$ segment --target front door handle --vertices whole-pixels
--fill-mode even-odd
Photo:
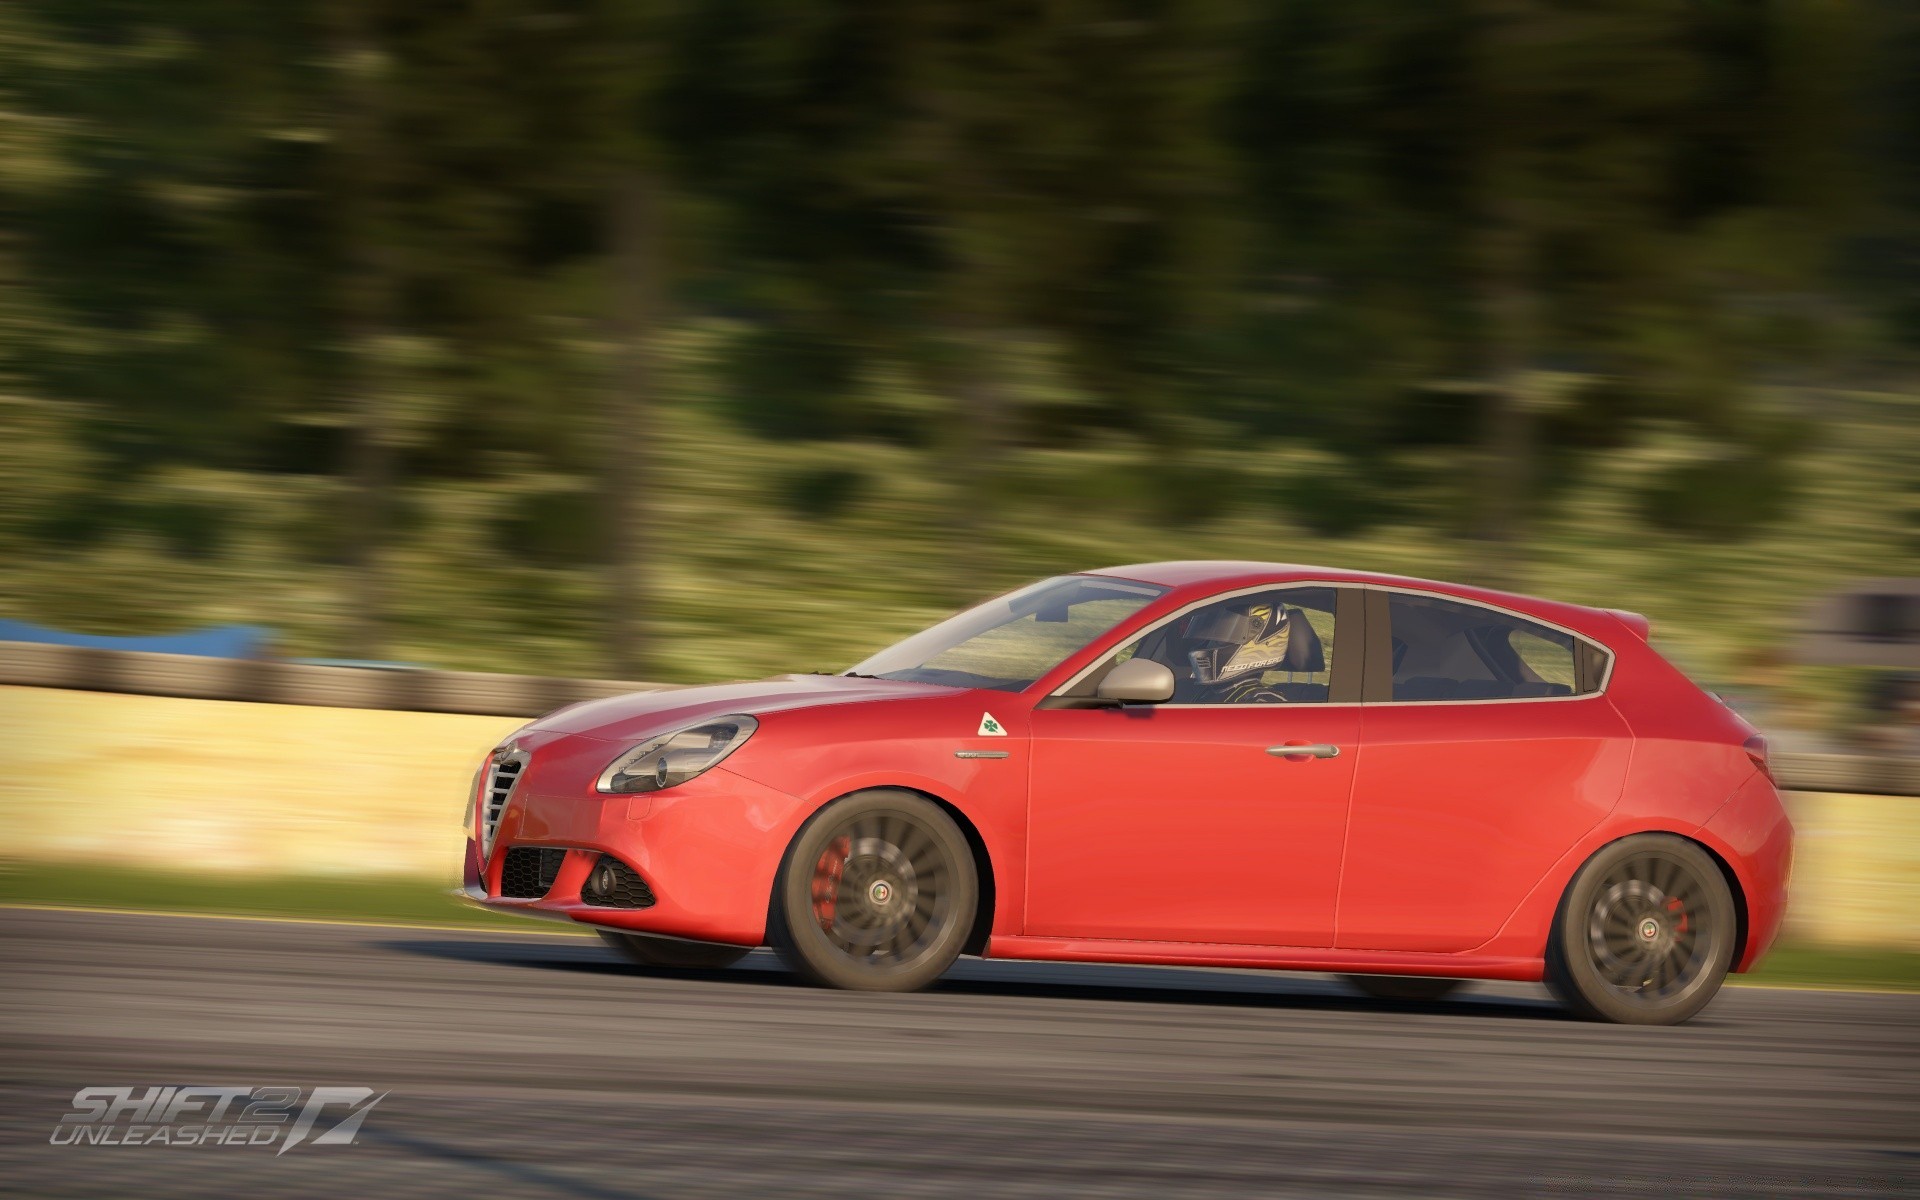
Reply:
[[[1323,744],[1290,743],[1268,747],[1267,753],[1274,756],[1295,759],[1317,758],[1322,759],[1338,757],[1340,750],[1337,745]]]

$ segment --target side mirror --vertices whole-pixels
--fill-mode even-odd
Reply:
[[[1095,694],[1099,699],[1127,704],[1159,704],[1172,698],[1175,688],[1175,677],[1168,667],[1154,660],[1135,657],[1123,662],[1108,672],[1098,685]]]

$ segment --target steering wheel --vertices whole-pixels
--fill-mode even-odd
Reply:
[[[1231,704],[1289,703],[1288,697],[1271,686],[1259,681],[1257,676],[1237,681],[1225,681],[1207,686],[1205,703]]]

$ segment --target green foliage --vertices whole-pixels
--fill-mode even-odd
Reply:
[[[1777,520],[1793,509],[1793,475],[1781,463],[1756,454],[1737,450],[1714,458],[1680,464],[1661,473],[1642,494],[1641,512],[1645,520],[1656,529],[1705,536],[1736,537]]]
[[[1459,577],[1480,568],[1466,535],[1492,488],[1519,514],[1528,587],[1650,613],[1715,671],[1784,635],[1798,603],[1852,575],[1908,572],[1920,552],[1912,357],[1920,23],[1897,10],[1835,5],[1095,0],[1032,7],[958,0],[497,1],[453,8],[375,0],[32,1],[0,10],[0,583],[9,613],[112,633],[239,619],[274,625],[289,652],[341,654],[353,623],[357,550],[375,547],[398,658],[478,668],[603,673],[614,488],[641,491],[654,672],[688,681],[848,662],[967,596],[1050,571],[1162,557],[1221,556],[1326,561]],[[645,403],[615,410],[611,201],[621,171],[659,178],[668,244]],[[372,442],[393,459],[378,528],[364,528],[354,457]],[[1487,448],[1499,400],[1522,414],[1509,465]]]

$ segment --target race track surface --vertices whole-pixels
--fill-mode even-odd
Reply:
[[[1362,1195],[1920,1195],[1920,997],[1730,988],[1692,1024],[1670,1029],[1609,1028],[1567,1020],[1536,987],[1492,984],[1438,1005],[1395,1005],[1353,997],[1327,977],[964,961],[937,990],[906,996],[835,993],[798,986],[762,952],[724,973],[645,973],[584,938],[0,909],[0,1179],[11,1196],[564,1197],[877,1197]],[[351,1146],[300,1146],[284,1155],[244,1147],[50,1146],[48,1138],[80,1086],[170,1084],[362,1085],[387,1092]]]

